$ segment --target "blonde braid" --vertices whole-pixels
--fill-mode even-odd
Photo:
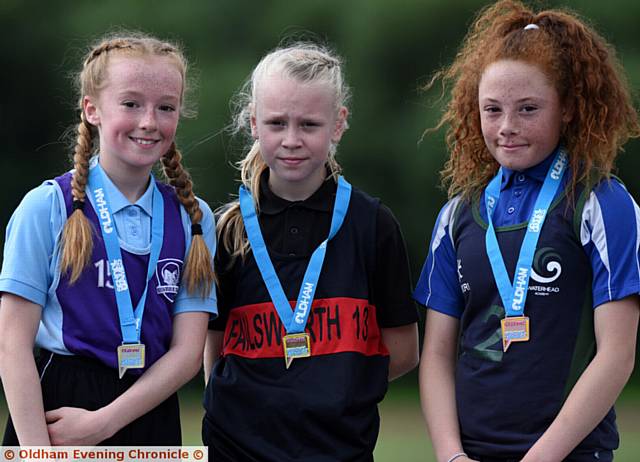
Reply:
[[[239,201],[235,200],[219,208],[216,212],[219,216],[216,229],[217,235],[221,245],[228,251],[231,257],[227,269],[231,267],[237,257],[245,258],[251,248],[246,236],[244,225],[239,204]],[[259,142],[255,141],[245,158],[236,163],[236,167],[240,170],[241,180],[244,186],[251,192],[256,210],[259,214],[260,192],[260,178],[263,172],[268,168],[261,155]]]
[[[110,39],[103,42],[99,45],[92,49],[87,57],[84,62],[85,67],[98,57],[104,53],[117,49],[129,49],[133,48],[131,39],[120,38],[116,39]]]
[[[203,215],[193,191],[193,186],[190,176],[181,164],[182,156],[173,142],[168,152],[162,157],[163,171],[168,182],[175,188],[177,197],[186,210],[190,217],[192,225],[192,240],[185,264],[184,276],[188,293],[192,294],[198,292],[204,299],[210,291],[215,280],[212,257],[202,235],[202,230],[200,225]]]
[[[74,170],[71,183],[73,202],[73,210],[64,225],[61,241],[62,251],[60,263],[60,269],[62,273],[70,272],[70,282],[74,283],[79,277],[83,269],[89,264],[93,248],[92,227],[85,215],[83,209],[86,199],[86,187],[88,179],[89,163],[92,145],[91,126],[86,121],[83,113],[77,129],[78,133],[74,155]]]

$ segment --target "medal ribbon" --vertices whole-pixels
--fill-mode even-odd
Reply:
[[[239,189],[239,200],[242,215],[249,242],[262,277],[278,314],[288,334],[304,332],[325,256],[327,243],[333,238],[340,228],[344,220],[349,204],[351,192],[351,186],[341,175],[338,180],[338,185],[329,235],[314,251],[307,266],[294,310],[293,312],[276,273],[261,232],[252,195],[242,184]]]
[[[492,219],[493,212],[499,197],[503,171],[502,166],[485,190],[485,203],[487,214],[488,227],[485,240],[486,248],[495,280],[506,312],[506,316],[523,316],[524,308],[528,290],[532,264],[539,236],[549,208],[561,183],[569,159],[564,149],[560,148],[556,153],[553,161],[547,173],[545,180],[536,200],[521,247],[512,284],[509,280],[508,274],[499,247]]]
[[[153,184],[151,246],[145,288],[134,311],[132,301],[115,226],[106,191],[104,185],[102,169],[95,167],[90,170],[88,186],[93,196],[97,214],[100,222],[100,228],[105,245],[114,288],[122,335],[124,344],[135,344],[140,342],[141,325],[148,288],[148,284],[155,271],[163,241],[164,223],[164,201],[153,177],[150,177]]]

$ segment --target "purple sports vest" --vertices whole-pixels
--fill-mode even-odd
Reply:
[[[96,359],[108,366],[117,369],[117,347],[123,342],[111,275],[107,273],[108,260],[98,218],[90,202],[86,200],[84,212],[94,229],[91,261],[74,284],[70,286],[68,274],[62,274],[56,293],[62,308],[63,318],[62,324],[63,340],[67,349],[74,354]],[[157,183],[164,200],[164,239],[155,273],[150,280],[141,329],[141,341],[146,347],[145,369],[132,369],[126,372],[139,375],[150,366],[168,350],[172,334],[172,309],[180,284],[186,245],[184,229],[181,219],[180,205],[171,186]],[[143,292],[149,255],[137,255],[121,249],[134,308]],[[55,179],[62,190],[68,217],[72,212],[71,174],[67,173]]]

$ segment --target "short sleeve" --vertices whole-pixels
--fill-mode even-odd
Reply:
[[[234,276],[234,267],[238,264],[237,260],[233,268],[230,264],[231,258],[227,250],[224,245],[220,245],[217,249],[214,262],[217,269],[218,285],[217,283],[216,291],[218,306],[218,316],[214,319],[210,320],[209,325],[209,330],[223,331],[225,330],[229,312],[229,308],[227,302],[230,297],[224,294],[235,289],[235,284],[237,280]]]
[[[373,277],[372,300],[377,309],[377,321],[381,328],[392,328],[414,323],[418,321],[416,305],[411,297],[411,282],[408,258],[405,242],[399,224],[389,208],[380,203],[377,214],[376,245],[376,265]]]
[[[62,226],[66,218],[66,212],[62,207],[61,193],[56,183],[49,181],[27,193],[13,214],[7,227],[4,248],[4,257],[0,279],[0,291],[15,294],[41,306],[45,305],[49,288],[54,278],[54,268],[57,263],[56,249]]]
[[[590,193],[582,211],[580,230],[581,243],[590,261],[593,273],[593,306],[596,307],[604,303],[621,299],[640,292],[640,268],[638,256],[640,245],[640,211],[637,204],[625,188],[619,181],[613,179],[599,183]]]
[[[215,316],[218,311],[215,284],[213,284],[208,294],[203,299],[198,292],[191,294],[187,292],[185,284],[181,284],[174,306],[174,315],[179,313],[186,312],[201,311],[208,312]],[[208,204],[197,197],[200,209],[204,213],[200,224],[204,235],[202,235],[212,257],[215,255],[216,249],[215,221],[214,216]],[[187,247],[187,251],[185,255],[185,260],[190,248],[192,238],[191,233],[191,221],[185,209],[181,206],[182,219],[184,228]]]
[[[451,233],[454,220],[455,211],[459,203],[460,198],[453,198],[441,210],[437,219],[432,235],[427,258],[424,264],[413,296],[417,302],[434,310],[459,318],[462,313],[464,306],[463,296],[458,284],[456,254]]]

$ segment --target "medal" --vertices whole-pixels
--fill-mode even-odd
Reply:
[[[118,346],[117,350],[119,373],[119,378],[122,378],[127,369],[143,368],[145,364],[145,345],[140,343],[135,344],[123,344]]]
[[[528,341],[530,337],[529,318],[524,315],[525,304],[529,287],[529,283],[536,246],[548,211],[559,188],[568,163],[568,157],[563,148],[559,148],[556,152],[534,205],[520,250],[514,272],[513,281],[510,280],[500,249],[493,223],[492,216],[500,195],[502,181],[503,167],[499,169],[497,174],[489,183],[485,191],[485,204],[488,224],[485,236],[485,246],[493,274],[505,311],[505,317],[501,322],[503,351],[506,352],[512,342],[523,342]]]
[[[128,281],[120,247],[103,179],[103,172],[96,166],[90,170],[88,189],[92,192],[97,212],[100,222],[100,230],[103,238],[111,272],[122,338],[122,343],[117,349],[117,365],[120,379],[128,369],[145,368],[145,345],[140,342],[142,321],[149,283],[155,271],[162,247],[164,228],[164,201],[153,177],[149,178],[154,187],[152,201],[151,247],[145,282],[145,288],[137,303],[135,310],[132,304]]]
[[[310,344],[310,336],[305,330],[308,318],[312,310],[312,304],[326,253],[328,243],[340,229],[348,209],[351,193],[351,186],[343,177],[339,177],[330,230],[328,236],[316,249],[312,254],[303,278],[296,303],[293,312],[290,303],[283,289],[268,252],[267,247],[261,232],[253,197],[249,191],[242,185],[239,189],[239,202],[247,237],[257,265],[272,302],[287,334],[282,339],[285,363],[287,370],[295,358],[311,357]]]
[[[517,316],[513,317],[507,317],[501,320],[503,346],[503,350],[505,353],[512,342],[525,342],[529,340],[530,336],[530,322],[528,317],[524,316]]]
[[[311,355],[310,348],[310,337],[308,333],[300,333],[290,334],[283,337],[283,345],[285,364],[286,368],[288,369],[294,359],[308,357]]]

